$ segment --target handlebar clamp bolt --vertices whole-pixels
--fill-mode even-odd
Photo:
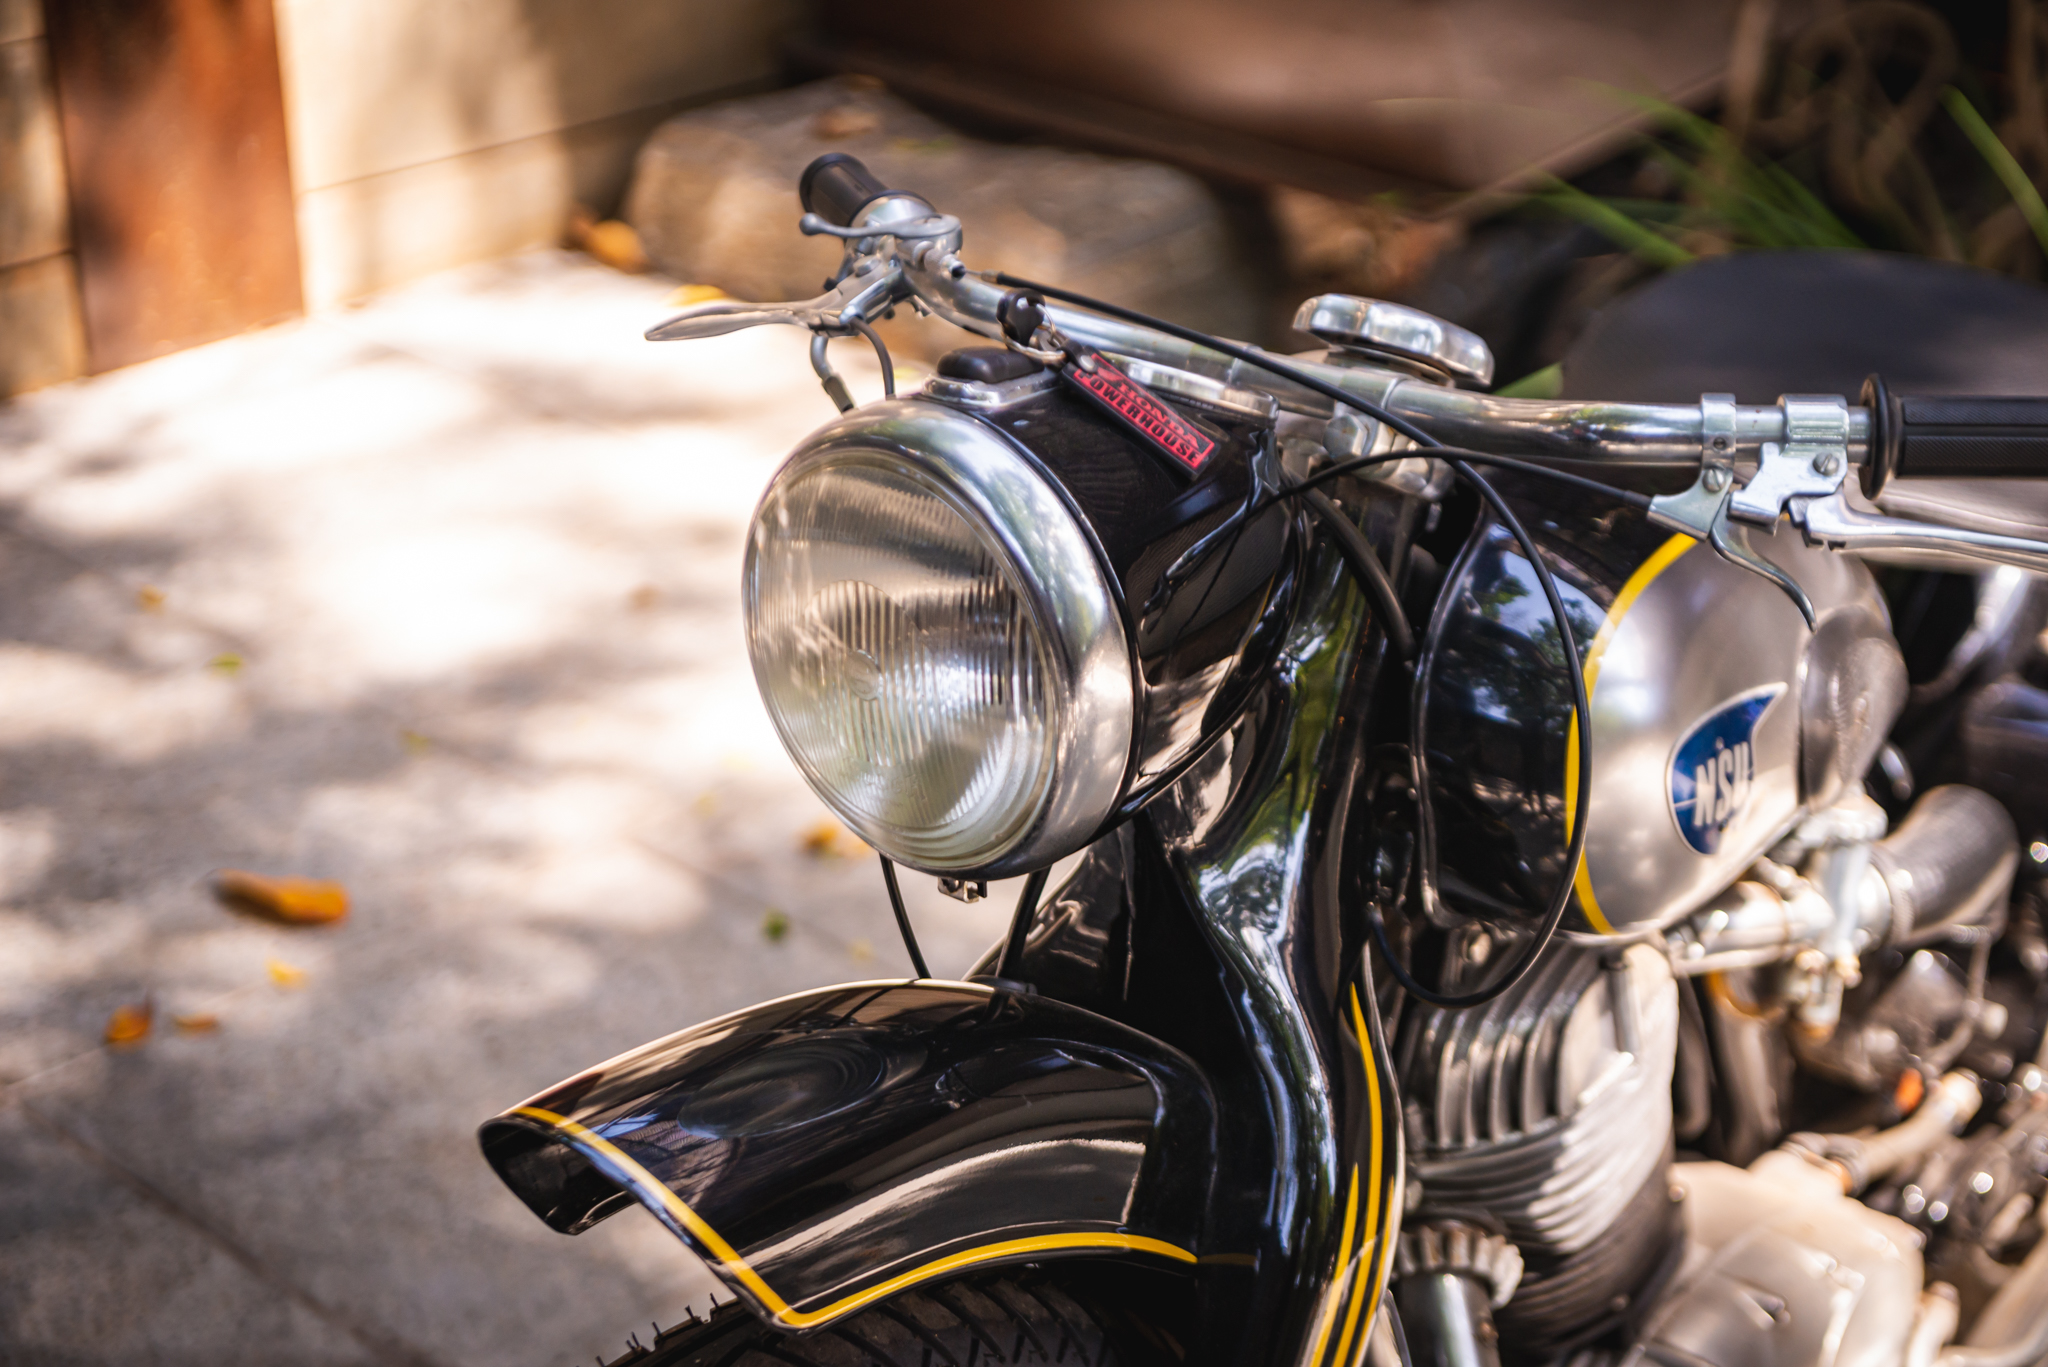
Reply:
[[[1823,476],[1832,477],[1841,472],[1843,468],[1843,458],[1839,452],[1827,450],[1816,455],[1812,463],[1814,470]]]
[[[1731,473],[1726,466],[1709,465],[1703,473],[1704,488],[1713,493],[1719,493],[1726,489],[1731,481]]]

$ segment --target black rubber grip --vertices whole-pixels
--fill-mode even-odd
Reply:
[[[837,227],[850,227],[861,210],[875,200],[891,193],[862,162],[848,154],[835,152],[822,155],[807,166],[800,177],[799,194],[804,208]]]
[[[1894,912],[1893,943],[1911,943],[1957,921],[1979,916],[1992,909],[2011,881],[2020,849],[2014,824],[2004,807],[1987,793],[1962,785],[1945,785],[1926,791],[1895,830],[1872,849],[1872,862],[1891,891]]]
[[[2048,397],[1943,396],[1919,397],[1890,395],[1875,375],[1864,385],[1863,400],[1873,411],[1873,439],[1863,487],[1872,496],[1892,478],[2048,478]]]

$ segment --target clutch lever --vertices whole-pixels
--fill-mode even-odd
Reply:
[[[894,304],[903,288],[901,268],[869,260],[835,287],[811,300],[785,303],[755,303],[733,300],[719,300],[693,306],[648,330],[643,336],[650,341],[691,340],[714,337],[766,324],[794,325],[812,330],[847,331],[854,320],[865,322]]]

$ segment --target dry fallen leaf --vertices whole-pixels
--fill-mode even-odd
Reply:
[[[209,667],[219,673],[231,676],[239,672],[244,664],[243,657],[236,653],[227,652],[218,655],[209,661]]]
[[[835,857],[852,860],[865,857],[872,853],[868,846],[838,823],[827,818],[806,829],[799,838],[799,848],[805,853],[815,858]]]
[[[660,589],[652,584],[643,584],[632,590],[628,597],[629,606],[634,610],[643,612],[652,610],[660,604]]]
[[[761,926],[764,937],[772,943],[779,942],[785,938],[790,928],[789,918],[782,911],[770,909],[764,917]]]
[[[665,301],[669,307],[688,307],[703,303],[726,299],[730,297],[721,287],[705,284],[684,284],[672,292]]]
[[[145,585],[137,590],[137,602],[139,607],[146,611],[156,611],[162,607],[166,599],[165,591],[151,585]]]
[[[218,1030],[220,1023],[219,1017],[212,1013],[201,1012],[175,1015],[172,1022],[180,1032],[189,1034],[210,1033]]]
[[[649,261],[636,231],[631,225],[617,219],[599,220],[580,206],[570,215],[569,234],[571,242],[605,265],[627,273],[641,273],[648,269]]]
[[[405,729],[400,731],[400,740],[407,752],[413,755],[424,755],[432,749],[432,742],[430,738],[416,731]]]
[[[104,1031],[104,1040],[108,1045],[125,1046],[140,1043],[150,1034],[153,1025],[154,1013],[152,1004],[146,1000],[140,1003],[126,1004],[116,1008],[109,1016]]]
[[[231,909],[288,924],[318,924],[336,921],[348,915],[349,901],[345,887],[338,882],[297,878],[273,878],[242,870],[225,869],[216,871],[209,880],[217,900]]]
[[[273,983],[282,988],[296,988],[303,985],[307,976],[305,970],[273,958],[266,961],[266,969]]]
[[[870,941],[863,938],[852,941],[847,947],[849,955],[855,962],[866,963],[875,959],[875,951]]]
[[[714,814],[718,809],[720,804],[718,794],[714,791],[708,790],[698,795],[693,804],[693,808],[699,815],[708,816]]]

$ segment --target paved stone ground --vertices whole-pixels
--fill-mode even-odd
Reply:
[[[758,703],[741,642],[737,586],[743,522],[783,450],[830,414],[792,329],[661,348],[639,341],[669,287],[544,253],[454,273],[373,302],[0,406],[0,1362],[48,1364],[539,1364],[588,1360],[706,1300],[709,1275],[637,1210],[573,1240],[549,1232],[497,1183],[473,1142],[479,1120],[593,1061],[712,1015],[808,985],[906,972],[871,858],[806,855],[802,838],[825,814],[782,755]],[[222,866],[343,880],[355,910],[335,926],[296,930],[239,919],[213,903],[202,880]],[[999,933],[1002,912],[950,903],[913,878],[912,901],[935,972],[958,972]],[[148,999],[158,1028],[138,1046],[101,1044],[110,1012]],[[848,345],[844,365],[858,393],[878,392],[873,363]],[[178,1014],[218,1017],[210,1033],[175,1029]],[[271,961],[303,971],[296,987],[274,982]],[[771,911],[789,918],[779,942],[762,932]]]

